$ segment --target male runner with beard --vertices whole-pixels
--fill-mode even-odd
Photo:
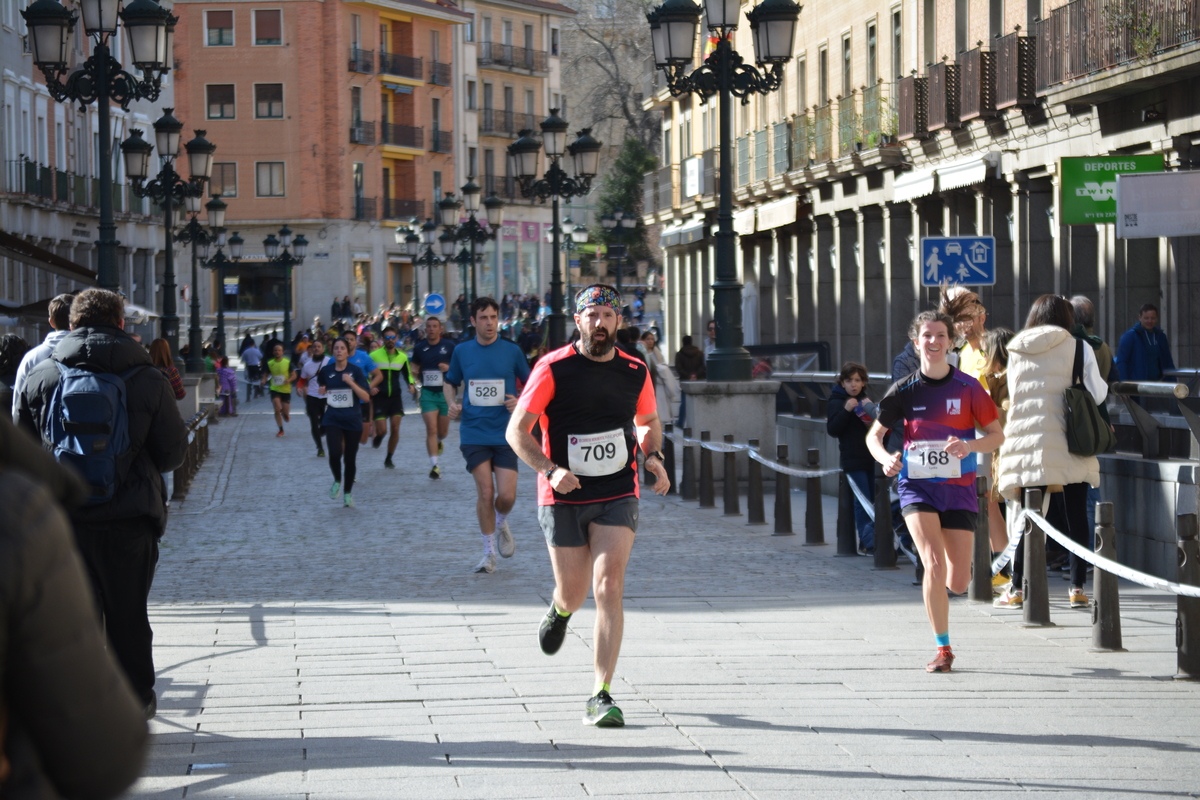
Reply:
[[[610,286],[595,284],[577,294],[575,320],[581,340],[548,353],[538,361],[520,398],[507,430],[507,440],[519,457],[538,472],[539,518],[547,543],[556,583],[551,607],[540,625],[539,640],[543,652],[552,656],[562,645],[570,616],[584,603],[591,582],[597,610],[594,633],[595,689],[585,708],[584,723],[604,727],[623,727],[623,715],[609,693],[623,633],[623,592],[625,572],[637,529],[639,492],[636,455],[638,445],[646,455],[645,466],[656,477],[653,492],[664,495],[670,486],[660,453],[661,433],[653,386],[645,362],[614,348],[621,306],[620,295]],[[540,446],[530,431],[539,423],[543,434]]]

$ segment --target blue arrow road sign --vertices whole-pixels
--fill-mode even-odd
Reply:
[[[433,315],[443,314],[446,307],[444,297],[436,293],[431,293],[426,298],[424,306],[426,313]]]
[[[926,237],[921,240],[920,266],[922,271],[922,285],[927,286],[937,286],[944,281],[966,285],[994,285],[996,273],[995,264],[995,238],[991,236],[963,237]]]

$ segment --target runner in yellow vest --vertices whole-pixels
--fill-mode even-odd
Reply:
[[[390,434],[384,466],[390,469],[395,468],[392,459],[399,440],[400,423],[403,413],[403,394],[406,388],[415,399],[418,393],[408,358],[404,351],[397,347],[398,329],[389,326],[383,330],[383,346],[371,352],[369,356],[383,376],[383,381],[374,397],[374,436],[372,444],[375,449],[379,448],[390,424]]]
[[[284,423],[290,422],[290,405],[292,385],[296,378],[291,369],[290,360],[284,357],[284,349],[282,344],[276,344],[273,349],[272,357],[267,363],[267,373],[263,381],[269,385],[271,401],[274,409],[275,422],[278,428],[277,437],[284,437]]]

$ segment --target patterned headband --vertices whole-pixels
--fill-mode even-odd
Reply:
[[[619,294],[611,287],[600,285],[594,285],[581,290],[576,298],[575,311],[580,314],[587,308],[593,306],[606,306],[621,314],[621,299]]]

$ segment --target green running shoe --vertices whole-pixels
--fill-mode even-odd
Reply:
[[[348,508],[354,508],[354,502],[351,494],[345,494],[343,500],[343,507]]]
[[[329,495],[332,499],[336,499],[339,495],[341,487],[339,481],[335,481],[332,485],[329,491]]]
[[[582,722],[586,725],[593,725],[597,727],[623,727],[625,723],[622,713],[609,693],[603,689],[587,701],[585,712]]]

